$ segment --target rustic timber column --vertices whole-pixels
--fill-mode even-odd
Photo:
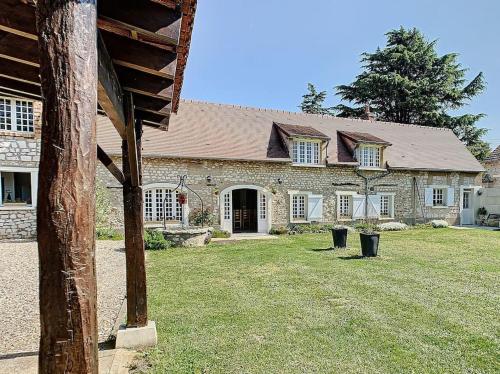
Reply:
[[[123,171],[125,178],[123,186],[124,217],[125,237],[126,263],[127,299],[127,327],[144,327],[148,324],[147,311],[146,278],[144,244],[144,229],[143,206],[141,148],[142,126],[142,121],[134,121],[131,109],[131,102],[129,98],[125,100],[127,115],[127,139],[122,141],[122,149]],[[138,183],[134,183],[133,177],[131,171],[134,166],[130,156],[131,151],[128,147],[135,147],[138,170]]]
[[[96,121],[97,91],[96,21],[96,0],[38,0],[36,13],[39,42],[41,85],[43,104],[42,144],[39,171],[37,222],[40,269],[40,313],[41,329],[39,363],[39,373],[97,373],[98,367],[97,359],[98,343],[96,313],[95,234],[94,220],[95,216]]]

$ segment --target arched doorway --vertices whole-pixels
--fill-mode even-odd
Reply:
[[[221,192],[220,199],[220,220],[222,229],[231,233],[268,233],[271,226],[270,207],[272,195],[266,190],[261,187],[252,185],[238,185],[227,188]]]

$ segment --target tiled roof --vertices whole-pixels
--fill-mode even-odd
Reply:
[[[485,162],[493,162],[500,161],[500,146],[498,146],[485,160]]]
[[[329,140],[330,138],[326,135],[319,131],[309,126],[296,125],[277,123],[275,121],[275,124],[281,132],[282,131],[287,137],[302,137],[315,138]]]
[[[340,134],[345,137],[357,143],[367,143],[383,145],[387,145],[388,146],[392,144],[388,142],[373,135],[368,133],[358,132],[339,131]]]
[[[274,123],[299,125],[312,128],[331,138],[328,148],[329,163],[343,163],[347,157],[345,146],[338,138],[338,131],[361,133],[366,133],[391,143],[385,150],[384,158],[391,168],[434,170],[445,170],[478,172],[484,170],[482,166],[450,130],[437,128],[316,115],[191,101],[181,101],[177,116],[172,114],[169,131],[165,132],[148,127],[144,128],[143,143],[143,155],[153,157],[170,157],[204,159],[226,159],[264,161],[290,161],[289,156],[283,146]],[[115,130],[106,118],[99,118],[98,123],[98,143],[111,154],[121,154],[121,143],[115,135]]]

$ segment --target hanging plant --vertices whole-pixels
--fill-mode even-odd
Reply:
[[[274,196],[277,192],[277,191],[275,187],[273,187],[275,186],[271,187],[271,192]]]
[[[214,195],[218,195],[219,194],[219,190],[216,186],[213,190]]]
[[[184,193],[179,193],[178,196],[178,201],[180,205],[185,205],[187,202],[187,195]]]

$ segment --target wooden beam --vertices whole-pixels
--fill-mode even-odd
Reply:
[[[0,75],[12,78],[19,81],[28,82],[35,84],[39,84],[40,80],[40,76],[39,67],[29,65],[20,63],[12,60],[0,57]]]
[[[116,0],[99,0],[98,4],[99,10],[99,17],[101,20],[108,19],[112,20],[116,23],[132,26],[133,30],[137,32],[139,37],[149,35],[164,41],[172,45],[176,45],[179,38],[180,20],[182,16],[180,7],[170,8],[152,1],[120,0],[118,5]]]
[[[37,38],[35,8],[33,2],[29,3],[18,0],[2,0],[0,3],[0,29],[6,31],[17,33],[17,34],[36,39]]]
[[[116,179],[121,185],[123,185],[125,181],[125,179],[124,175],[120,169],[116,165],[112,160],[110,156],[98,145],[97,146],[97,157],[98,159],[108,170]]]
[[[40,277],[40,324],[39,373],[77,373],[98,374],[98,338],[96,306],[97,302],[95,263],[95,196],[97,79],[96,26],[97,10],[93,1],[55,0],[37,0],[37,24],[39,32],[40,67],[43,102],[43,118],[38,196],[40,202],[37,207],[37,230]]]
[[[117,20],[102,16],[98,20],[98,25],[99,29],[103,30],[132,39],[148,43],[156,47],[172,51],[172,47],[176,47],[178,40],[173,38],[145,30],[130,24],[125,23]]]
[[[0,53],[4,58],[16,60],[19,62],[25,63],[29,65],[38,66],[38,40],[29,39],[19,35],[0,30]]]
[[[41,89],[39,83],[31,84],[33,83],[28,83],[10,78],[1,74],[0,75],[0,88],[5,89],[11,90],[21,95],[24,93],[32,96],[36,96],[41,97]]]
[[[130,168],[132,165],[130,158],[130,148],[133,146],[126,140],[122,140],[122,152],[123,170],[125,177],[125,182],[123,186],[124,216],[125,238],[126,268],[127,298],[127,327],[142,327],[146,325],[148,321],[147,310],[147,300],[146,279],[144,245],[144,228],[143,205],[142,176],[141,148],[142,128],[142,123],[138,120],[136,125],[132,124],[130,127],[134,128],[139,171],[139,186],[133,186],[131,182],[131,178]]]
[[[98,35],[97,41],[98,59],[98,96],[99,104],[106,113],[108,117],[120,135],[123,140],[126,136],[126,122],[124,110],[123,93],[117,76],[103,40],[99,33]]]
[[[136,187],[140,185],[139,178],[138,155],[136,139],[135,122],[134,107],[133,98],[131,94],[127,94],[125,97],[126,123],[126,136],[128,147],[128,155],[129,169],[131,181],[131,186]]]

